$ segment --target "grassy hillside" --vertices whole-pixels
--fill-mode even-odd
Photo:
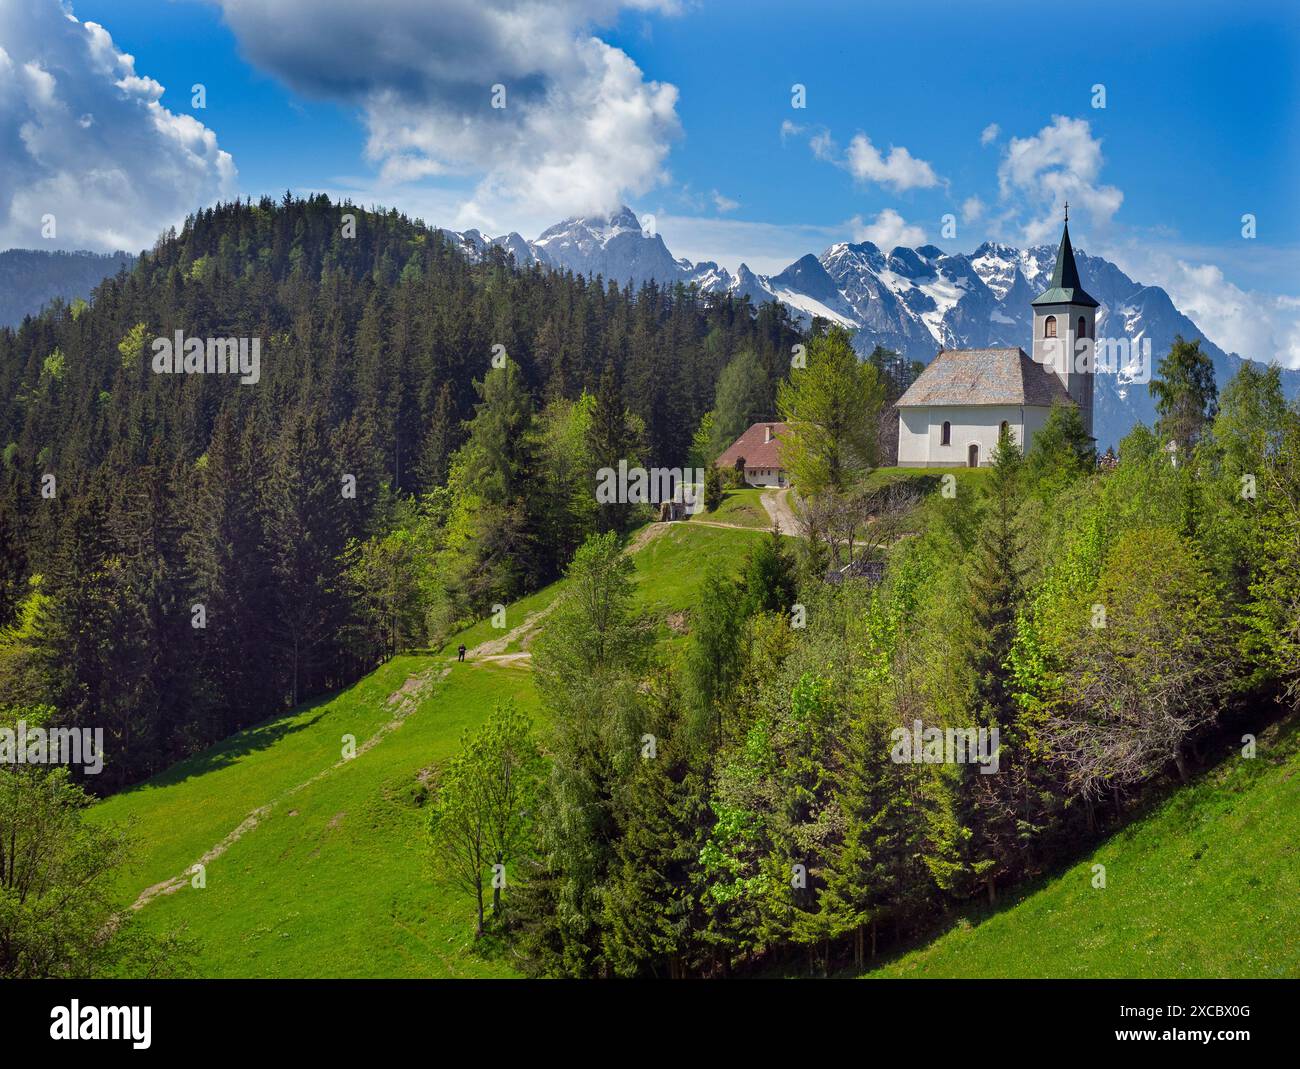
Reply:
[[[454,752],[463,729],[483,723],[495,703],[510,697],[536,717],[538,705],[525,650],[543,612],[563,587],[556,584],[508,607],[506,632],[484,621],[456,637],[436,656],[401,656],[347,689],[238,735],[93,808],[92,820],[131,822],[139,850],[115,888],[123,904],[142,903],[140,917],[154,931],[182,928],[199,946],[198,970],[205,976],[271,977],[510,976],[509,962],[473,946],[471,899],[438,881],[427,843],[424,779]],[[643,529],[633,541],[639,603],[659,621],[662,637],[672,636],[667,619],[689,608],[709,560],[739,562],[761,532],[670,524]],[[187,870],[206,855],[206,888],[192,888]],[[458,665],[450,652],[464,640],[473,659]],[[354,735],[357,755],[343,761],[343,736]]]
[[[942,936],[869,974],[880,977],[1300,977],[1300,721],[1294,719],[1261,735],[1253,761],[1233,753],[1216,769],[1175,794],[1142,819],[1110,838],[1076,865],[996,911],[981,910],[961,920]],[[1093,889],[1093,865],[1105,865],[1106,888]]]
[[[717,509],[710,513],[699,512],[692,518],[703,521],[718,522],[765,529],[771,528],[772,521],[761,500],[766,490],[754,488],[736,488],[725,491],[721,502]]]
[[[481,723],[496,701],[512,696],[531,711],[537,705],[527,667],[495,665],[451,666],[431,658],[400,657],[337,696],[245,733],[96,808],[100,819],[133,819],[142,849],[138,864],[121,879],[122,901],[134,901],[142,890],[181,873],[258,811],[258,822],[207,864],[206,887],[156,895],[140,912],[149,927],[159,930],[184,926],[200,946],[199,969],[202,975],[257,977],[374,976],[479,976],[508,974],[504,964],[484,960],[472,950],[471,904],[460,892],[437,883],[431,870],[421,797],[427,771],[453,753],[463,728]],[[400,722],[363,753],[360,749],[403,713],[398,691],[424,676],[427,688]],[[343,735],[355,735],[359,753],[354,759],[340,764]]]

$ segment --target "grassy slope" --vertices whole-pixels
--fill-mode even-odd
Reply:
[[[1300,720],[1296,718],[1261,735],[1254,761],[1230,754],[1224,763],[1100,845],[1086,858],[998,911],[973,913],[936,940],[879,968],[871,975],[887,977],[1300,977]],[[1107,887],[1092,888],[1092,865],[1105,865]]]
[[[699,512],[694,518],[705,521],[733,524],[756,528],[767,529],[771,527],[772,521],[761,501],[762,496],[767,491],[759,489],[731,489],[724,492],[723,500],[717,509],[710,513]]]
[[[184,929],[199,945],[201,975],[255,977],[376,976],[510,976],[508,961],[480,954],[472,945],[472,902],[463,892],[434,879],[425,829],[426,811],[418,804],[419,774],[453,754],[463,729],[481,724],[497,701],[512,697],[535,716],[538,705],[528,666],[479,662],[457,665],[443,655],[399,657],[348,689],[239,734],[92,809],[92,820],[131,822],[140,849],[116,887],[121,902],[130,904],[147,887],[181,874],[261,806],[271,811],[207,867],[207,887],[156,897],[139,914],[149,929]],[[739,561],[760,532],[667,525],[635,555],[638,603],[658,619],[690,606],[709,559]],[[367,751],[337,769],[344,734],[352,734],[360,746],[394,716],[388,700],[411,676],[431,671],[434,679],[450,664],[451,671],[398,727]],[[507,626],[514,626],[555,599],[560,583],[507,607]],[[447,649],[502,636],[485,621],[452,640]]]
[[[412,674],[443,666],[431,658],[401,657],[338,695],[239,736],[132,791],[110,799],[95,810],[102,819],[135,818],[140,860],[122,879],[122,900],[131,902],[144,887],[182,871],[239,824],[255,808],[274,802],[271,812],[207,868],[207,886],[157,898],[141,911],[147,925],[158,930],[183,927],[200,943],[199,971],[212,976],[427,976],[500,975],[509,970],[470,951],[470,900],[432,879],[423,810],[417,803],[418,773],[452,754],[463,728],[479,724],[497,701],[511,696],[530,711],[537,704],[527,668],[480,665],[455,666],[405,721],[374,747],[295,794],[285,792],[339,761],[343,734],[355,734],[359,746],[393,715],[387,699]]]

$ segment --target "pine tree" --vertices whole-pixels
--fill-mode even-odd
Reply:
[[[848,728],[837,767],[835,795],[844,823],[842,841],[827,865],[826,886],[819,903],[833,937],[852,935],[855,966],[864,967],[867,947],[875,958],[882,925],[889,925],[895,937],[909,920],[919,914],[933,895],[933,884],[925,863],[926,841],[929,827],[924,785],[924,766],[891,761],[892,725],[885,711],[870,703],[856,714]]]
[[[601,376],[589,433],[589,452],[595,468],[617,470],[620,460],[632,466],[636,453],[635,443],[628,429],[627,417],[613,364],[607,363]],[[602,502],[597,509],[597,531],[624,531],[628,523],[629,507],[620,503]],[[592,493],[595,488],[593,471]]]
[[[1008,662],[1015,637],[1016,614],[1020,596],[1020,556],[1022,536],[1017,524],[1022,457],[1009,428],[1001,431],[984,498],[983,514],[967,575],[963,652],[971,677],[971,724],[978,729],[998,730],[1001,749],[998,775],[985,775],[982,766],[969,762],[960,766],[959,814],[970,835],[963,848],[970,873],[985,884],[991,902],[998,874],[1014,870],[1014,853],[1019,847],[1015,797],[1024,786],[1011,764],[1025,762],[1027,739],[1017,714]]]
[[[1157,374],[1147,386],[1155,401],[1158,415],[1158,430],[1164,440],[1173,442],[1182,456],[1189,457],[1203,430],[1215,417],[1217,410],[1217,395],[1213,363],[1209,355],[1201,351],[1199,339],[1189,342],[1179,335],[1157,368]]]
[[[1025,483],[1045,502],[1053,499],[1062,487],[1095,469],[1095,444],[1085,430],[1080,413],[1074,404],[1054,404],[1043,427],[1039,430],[1025,459],[1024,472]]]

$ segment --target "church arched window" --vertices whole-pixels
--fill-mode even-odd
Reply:
[[[1000,436],[1006,434],[1009,430],[1009,422],[1004,420],[1000,425]]]
[[[1078,323],[1077,336],[1080,338],[1087,338],[1087,326],[1085,317],[1081,316],[1078,319]]]
[[[941,434],[941,445],[946,446],[951,445],[951,425],[949,421],[944,421],[942,425]]]
[[[1057,338],[1057,325],[1055,316],[1047,316],[1044,322],[1044,338]]]

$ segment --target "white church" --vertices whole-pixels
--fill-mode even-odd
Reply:
[[[898,465],[908,467],[980,466],[989,464],[1002,428],[1010,428],[1023,451],[1027,451],[1055,403],[1072,403],[1079,408],[1087,434],[1092,435],[1095,320],[1098,302],[1082,288],[1068,232],[1068,205],[1066,221],[1049,288],[1033,301],[1032,357],[1019,348],[942,350],[899,400]]]

